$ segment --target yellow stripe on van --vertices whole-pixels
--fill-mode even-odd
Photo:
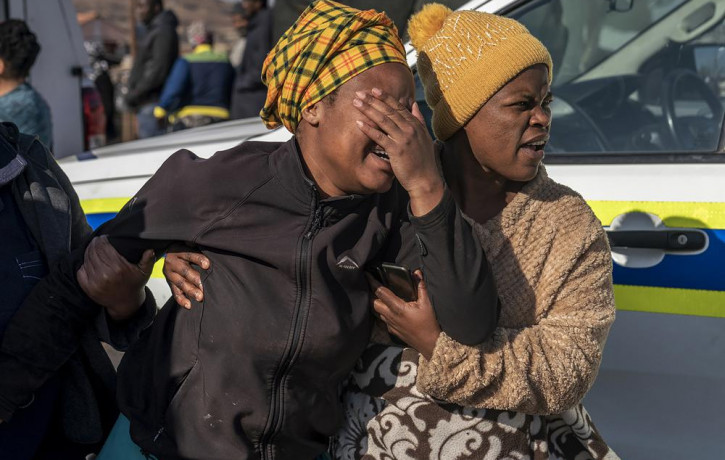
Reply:
[[[725,292],[688,289],[623,285],[614,285],[616,305],[619,310],[715,317],[725,317]],[[642,201],[635,202],[617,201],[588,201],[590,205],[604,226],[610,225],[613,219],[620,214],[638,211],[651,213],[660,217],[668,227],[725,229],[725,203],[713,202],[664,202]],[[101,198],[81,200],[82,209],[88,214],[99,213],[114,213],[119,211],[129,198]],[[159,260],[155,265],[152,274],[153,278],[163,278],[163,260]]]
[[[614,285],[615,302],[618,310],[698,316],[725,318],[725,292],[676,288],[654,287],[622,285]]]
[[[587,201],[604,226],[609,226],[616,216],[626,213],[639,211],[655,214],[661,218],[667,226],[676,227],[694,228],[725,229],[725,202],[667,202],[645,201]],[[81,200],[83,211],[88,214],[118,212],[130,198],[101,198]]]
[[[668,202],[646,201],[587,201],[604,226],[609,226],[616,216],[631,212],[644,212],[656,215],[669,227],[715,229],[725,229],[725,203],[721,202]]]
[[[588,202],[603,225],[609,226],[616,216],[630,212],[645,212],[657,215],[664,221],[665,225],[672,227],[718,229],[725,229],[725,202],[667,202],[645,201],[598,201],[594,200]],[[82,208],[86,214],[118,212],[130,198],[101,198],[81,200]]]
[[[98,199],[89,199],[81,200],[81,206],[85,214],[106,213],[117,213],[125,204],[130,198],[100,198]]]
[[[163,258],[157,261],[154,266],[151,276],[153,278],[164,278],[163,271],[163,265],[164,261]]]
[[[706,290],[626,285],[614,285],[616,306],[618,310],[725,318],[725,292]],[[645,212],[658,216],[666,226],[676,228],[696,228],[714,230],[725,230],[725,202],[668,202],[646,201],[589,201],[588,203],[604,226],[610,225],[616,216],[631,212]]]

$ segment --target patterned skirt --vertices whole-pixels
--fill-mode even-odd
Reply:
[[[332,458],[342,460],[413,460],[514,459],[547,460],[551,459],[594,460],[613,460],[619,458],[604,442],[581,404],[561,414],[553,416],[529,415],[517,412],[467,408],[439,401],[419,392],[415,385],[418,355],[414,350],[377,344],[369,346],[344,387],[345,421],[333,444]]]

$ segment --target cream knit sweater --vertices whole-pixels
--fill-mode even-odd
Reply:
[[[597,374],[606,337],[616,314],[612,286],[612,262],[609,245],[601,224],[580,195],[550,179],[542,166],[538,176],[523,188],[501,213],[484,224],[473,224],[492,267],[501,303],[500,324],[487,342],[477,346],[464,346],[441,333],[430,361],[420,357],[416,386],[432,397],[470,407],[508,410],[540,415],[560,413],[579,403],[594,381]]]

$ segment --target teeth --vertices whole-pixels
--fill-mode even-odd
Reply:
[[[384,150],[375,148],[377,149],[374,149],[370,152],[381,158],[385,160],[389,160],[389,156]]]

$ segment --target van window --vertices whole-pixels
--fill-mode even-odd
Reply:
[[[621,152],[715,152],[721,137],[725,96],[725,29],[722,10],[709,1],[659,0],[634,0],[627,2],[564,0],[548,0],[529,3],[509,15],[521,22],[548,47],[554,63],[552,139],[547,148],[552,153]],[[631,5],[622,9],[613,8],[614,3]]]

